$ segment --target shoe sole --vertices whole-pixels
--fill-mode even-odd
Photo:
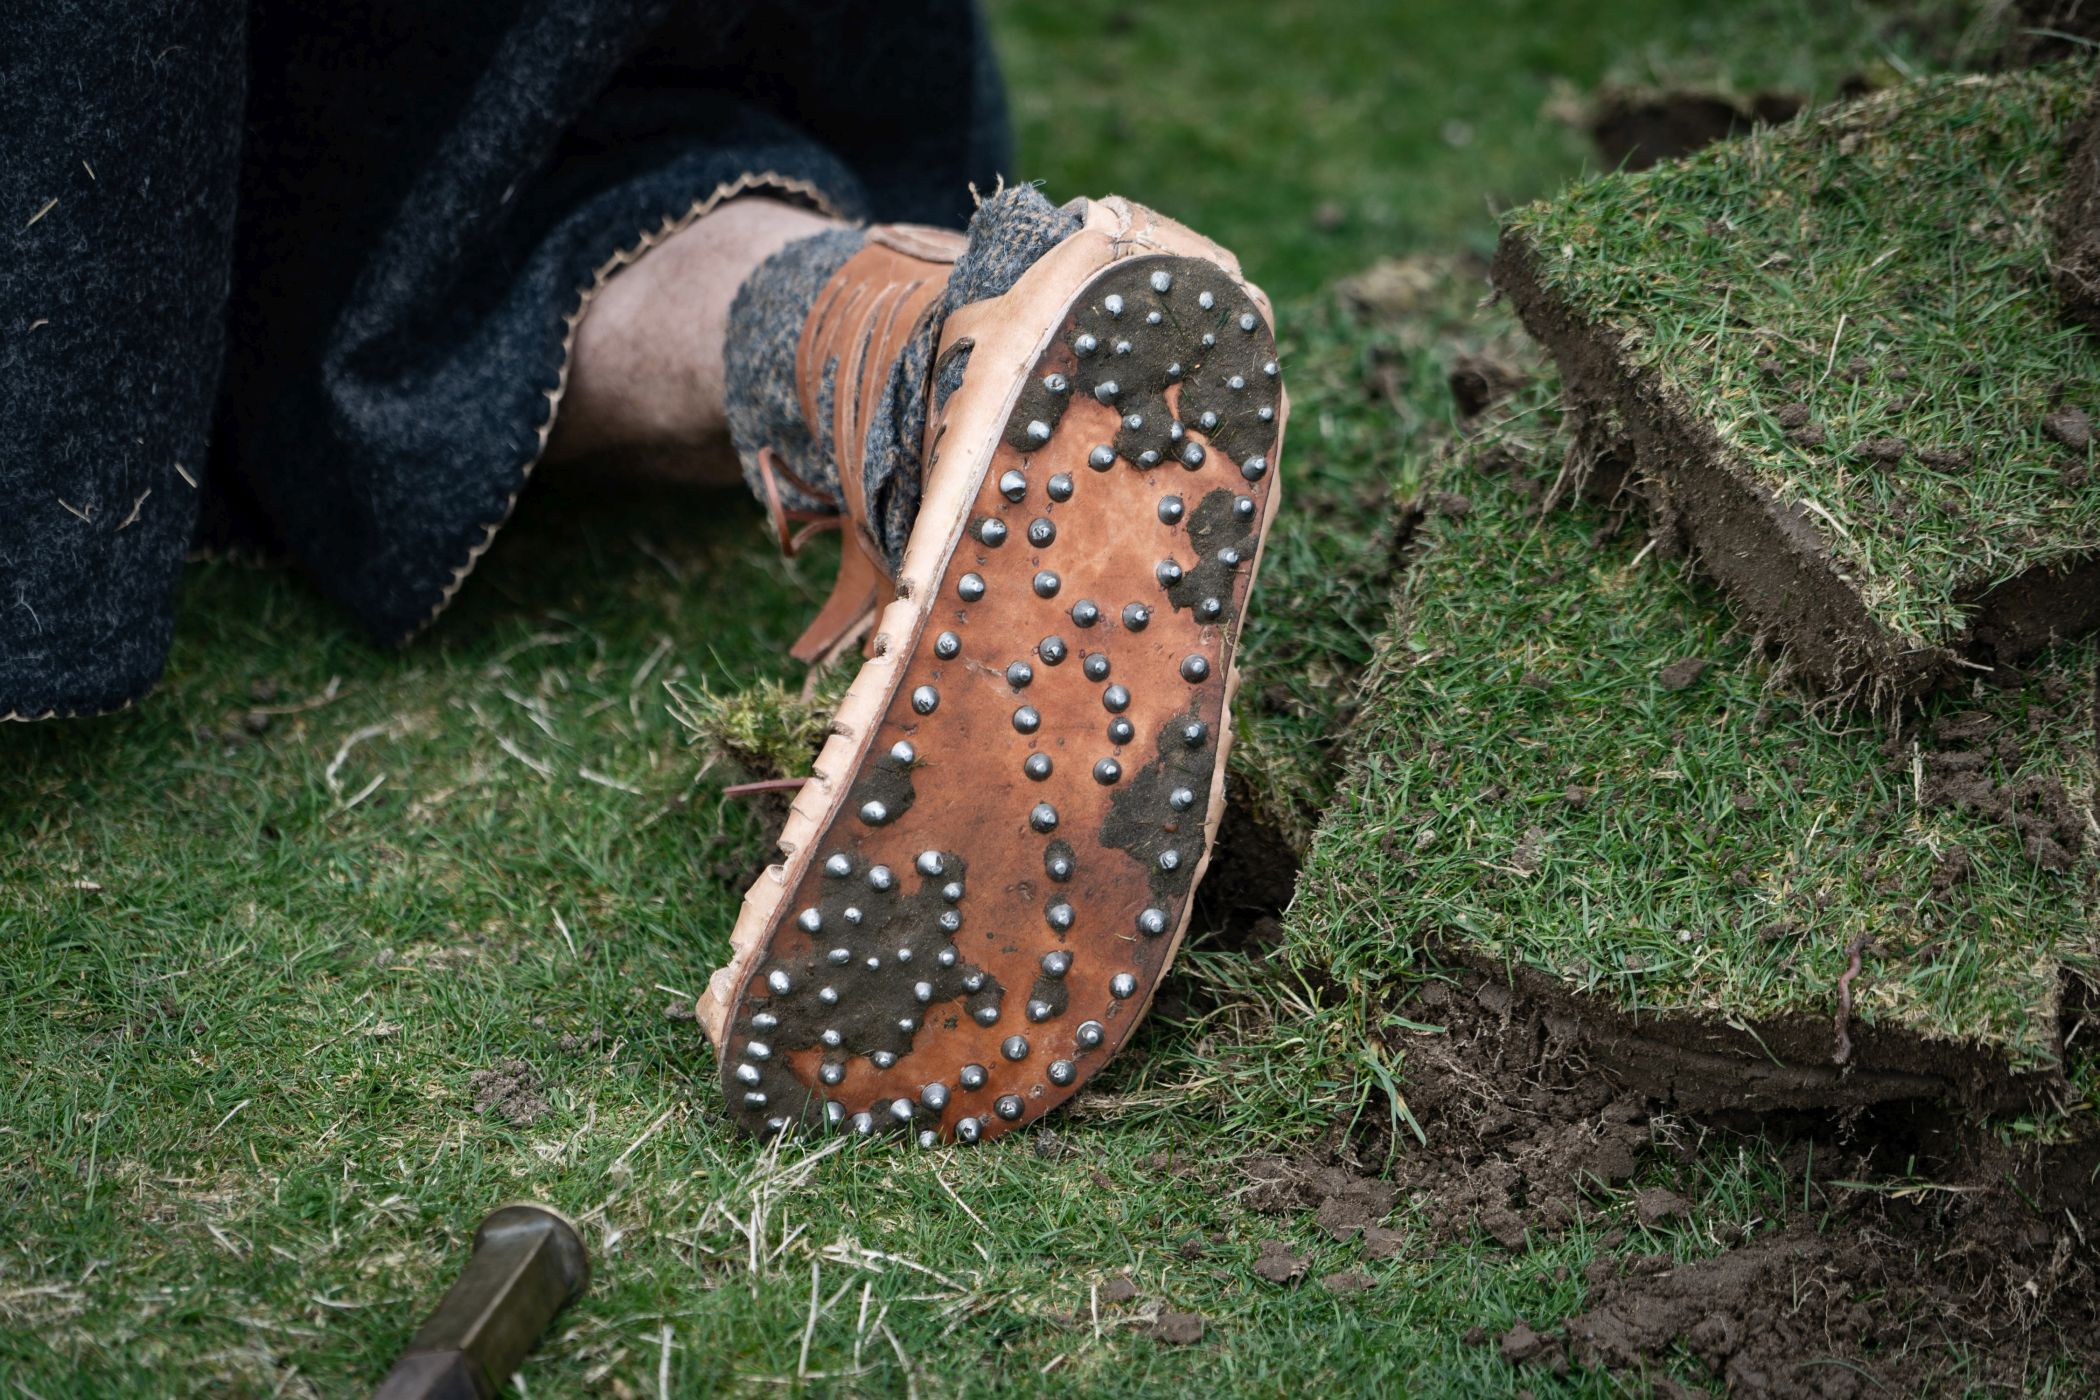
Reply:
[[[1172,225],[1164,237],[1120,243],[1038,332],[1028,373],[993,381],[982,336],[935,447],[919,521],[893,603],[781,838],[785,859],[753,884],[732,940],[737,952],[697,1009],[719,1053],[727,1100],[741,1125],[763,1135],[809,1126],[914,1133],[921,1142],[986,1140],[1032,1121],[1073,1095],[1129,1038],[1180,943],[1222,810],[1238,631],[1279,495],[1275,465],[1287,412],[1267,310],[1226,264],[1175,252]]]

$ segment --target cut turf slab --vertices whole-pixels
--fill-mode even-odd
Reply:
[[[1514,400],[1509,418],[1452,456],[1434,485],[1447,507],[1423,521],[1394,624],[1366,681],[1351,767],[1313,845],[1287,925],[1293,957],[1379,1016],[1429,959],[1468,964],[1580,1024],[1588,1052],[1619,1063],[1684,1107],[1771,1107],[1945,1096],[1982,1112],[2064,1098],[2062,1011],[2067,978],[2093,970],[2093,644],[2067,644],[2040,655],[2018,684],[1935,696],[1899,728],[1790,695],[1711,587],[1657,556],[1642,532],[1593,502],[1540,512],[1568,444],[1552,422],[1550,382]]]
[[[1624,444],[1637,485],[1672,534],[1683,533],[1750,625],[1783,645],[1796,672],[1819,685],[1880,699],[1915,697],[2100,623],[2100,486],[2091,445],[2075,446],[2049,425],[2062,409],[2100,410],[2100,343],[2064,319],[2049,294],[2050,215],[2062,187],[2064,141],[2083,111],[2088,75],[2073,69],[1909,85],[1652,171],[1592,179],[1510,218],[1496,262],[1496,280],[1559,363],[1591,449]]]

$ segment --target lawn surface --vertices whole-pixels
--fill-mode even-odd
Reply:
[[[1196,940],[1139,1043],[1049,1128],[974,1153],[813,1144],[765,1150],[726,1131],[702,1038],[682,1012],[720,956],[743,885],[767,858],[758,816],[702,767],[665,703],[668,680],[730,696],[763,681],[798,684],[783,650],[828,584],[819,560],[778,561],[742,496],[582,497],[537,488],[434,633],[399,655],[369,650],[291,574],[192,568],[167,685],[134,712],[87,724],[0,729],[0,1390],[35,1395],[344,1395],[372,1385],[453,1270],[476,1218],[503,1199],[541,1197],[584,1221],[597,1277],[528,1367],[519,1395],[1106,1393],[1618,1393],[1618,1377],[1520,1367],[1462,1339],[1575,1312],[1599,1251],[1705,1256],[1754,1230],[1797,1185],[1762,1144],[1717,1143],[1594,1194],[1598,1223],[1519,1252],[1421,1230],[1429,1203],[1403,1199],[1389,1222],[1408,1242],[1385,1257],[1248,1204],[1239,1157],[1346,1121],[1389,1122],[1392,1068],[1265,950]],[[1249,645],[1249,755],[1316,788],[1330,780],[1348,674],[1370,657],[1396,532],[1451,421],[1447,349],[1418,324],[1361,321],[1314,290],[1380,254],[1490,246],[1486,203],[1531,198],[1578,171],[1583,139],[1544,108],[1638,50],[1667,58],[1725,38],[1827,82],[1890,57],[1871,15],[1840,32],[1800,22],[1809,7],[1506,3],[1375,8],[1335,1],[1297,6],[1000,6],[1026,165],[1060,196],[1120,187],[1233,241],[1284,302],[1295,395],[1292,498],[1331,506],[1283,527]],[[1200,50],[1219,75],[1220,100],[1176,113],[1147,75]],[[1692,1214],[1650,1227],[1633,1219],[1629,1191],[1665,1181],[1694,1200]],[[1310,1256],[1305,1282],[1279,1286],[1251,1271],[1261,1242],[1278,1237]],[[1166,1311],[1206,1318],[1200,1342],[1154,1337]],[[1368,1286],[1343,1293],[1313,1280],[1360,1267]],[[2076,1391],[2043,1350],[2031,1380]]]

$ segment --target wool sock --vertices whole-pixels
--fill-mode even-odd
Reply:
[[[840,499],[836,447],[826,439],[835,388],[828,373],[819,391],[819,425],[805,423],[795,385],[796,346],[808,311],[828,279],[866,242],[860,229],[828,231],[789,245],[768,259],[745,281],[730,310],[726,361],[730,434],[752,492],[765,500],[758,462],[760,448],[769,448],[815,495],[779,480],[783,505],[792,510],[835,514]],[[900,565],[920,500],[920,447],[932,393],[943,404],[960,384],[968,352],[951,358],[937,387],[931,383],[932,362],[945,316],[962,305],[1004,294],[1035,261],[1083,224],[1080,214],[1051,205],[1031,184],[1003,188],[980,202],[968,229],[968,245],[950,276],[938,312],[899,355],[866,430],[864,487],[871,527],[893,571]]]

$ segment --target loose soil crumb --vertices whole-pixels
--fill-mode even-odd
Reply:
[[[1667,690],[1678,691],[1688,689],[1702,677],[1711,663],[1703,658],[1686,658],[1664,667],[1658,675],[1658,680]]]
[[[1507,986],[1473,978],[1426,983],[1400,1013],[1444,1030],[1405,1041],[1406,1095],[1429,1143],[1347,1142],[1330,1159],[1249,1158],[1250,1201],[1268,1209],[1309,1208],[1360,1188],[1352,1162],[1392,1159],[1394,1180],[1428,1224],[1431,1243],[1479,1229],[1515,1250],[1583,1223],[1600,1250],[1581,1273],[1588,1295],[1564,1323],[1524,1317],[1492,1340],[1512,1367],[1597,1368],[1649,1386],[1688,1356],[1730,1395],[1836,1397],[1938,1393],[1947,1388],[2017,1389],[2061,1357],[2087,1369],[2100,1364],[2100,1260],[2081,1223],[2093,1217],[2100,1141],[2063,1147],[2053,1158],[1958,1128],[1928,1105],[1899,1105],[1835,1115],[1756,1118],[1727,1111],[1696,1121],[1591,1063],[1537,1008]],[[1746,1224],[1706,1222],[1685,1241],[1721,1251],[1703,1260],[1624,1252],[1630,1224],[1670,1230],[1693,1219],[1694,1202],[1670,1186],[1617,1191],[1638,1176],[1670,1175],[1699,1135],[1749,1129],[1740,1152],[1786,1185],[1760,1199]],[[1366,1256],[1391,1233],[1374,1226],[1363,1231]]]
[[[1150,1329],[1150,1335],[1159,1342],[1175,1345],[1191,1345],[1201,1341],[1205,1332],[1205,1320],[1201,1315],[1185,1312],[1168,1311],[1161,1314]]]
[[[1681,1195],[1663,1188],[1647,1188],[1636,1193],[1634,1199],[1635,1214],[1642,1224],[1651,1227],[1689,1216],[1692,1204]]]
[[[2042,428],[2046,436],[2075,452],[2084,452],[2092,445],[2093,429],[2090,417],[2084,410],[2076,408],[2063,408],[2045,415]]]
[[[1109,1280],[1102,1288],[1101,1297],[1103,1301],[1112,1304],[1121,1304],[1130,1302],[1137,1298],[1139,1290],[1127,1275],[1117,1275]]]
[[[1360,1269],[1350,1269],[1321,1276],[1318,1282],[1323,1289],[1341,1295],[1353,1295],[1367,1290],[1373,1286],[1374,1281],[1369,1274]]]
[[[1559,1371],[1566,1371],[1565,1345],[1558,1339],[1542,1335],[1521,1317],[1516,1325],[1497,1339],[1498,1349],[1504,1360],[1514,1365],[1538,1364]]]
[[[1252,1267],[1256,1275],[1269,1282],[1280,1284],[1295,1282],[1305,1274],[1308,1264],[1306,1256],[1294,1252],[1281,1241],[1272,1239],[1261,1242],[1257,1258]]]
[[[515,1059],[499,1060],[493,1068],[472,1072],[468,1081],[478,1115],[498,1117],[513,1126],[524,1127],[537,1122],[550,1111],[550,1104],[540,1093],[537,1073],[528,1062]]]

